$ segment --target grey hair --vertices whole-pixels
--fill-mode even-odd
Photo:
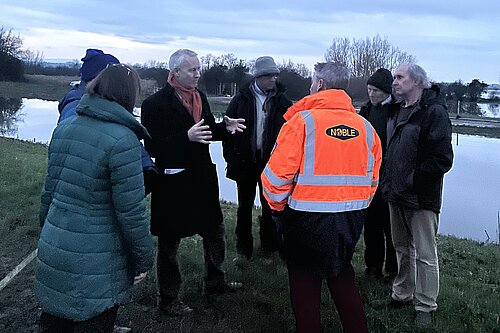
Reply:
[[[345,90],[349,87],[350,73],[346,66],[340,63],[336,62],[322,62],[314,64],[314,69],[317,80],[321,79],[324,81],[326,89],[340,89]]]
[[[186,57],[196,57],[197,53],[191,50],[187,49],[180,49],[176,51],[170,56],[169,63],[169,70],[172,71],[176,69],[180,68]]]
[[[414,80],[415,80],[419,83],[421,88],[430,88],[431,86],[428,76],[426,72],[423,68],[416,64],[412,63],[408,64],[406,64],[409,76]]]

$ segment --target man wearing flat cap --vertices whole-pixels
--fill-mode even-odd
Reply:
[[[280,72],[273,58],[269,56],[263,56],[256,59],[252,73],[253,77],[251,81],[243,84],[238,92],[231,101],[226,112],[227,117],[244,118],[247,128],[244,132],[235,134],[223,143],[223,149],[224,157],[227,163],[227,178],[237,181],[238,203],[236,233],[236,244],[238,255],[234,260],[235,264],[241,268],[245,267],[253,254],[252,216],[257,184],[259,188],[260,201],[262,209],[260,219],[260,237],[262,253],[266,257],[277,250],[276,229],[271,217],[271,211],[267,202],[262,193],[262,187],[260,176],[269,158],[279,132],[284,122],[283,115],[292,104],[291,100],[285,94],[286,87],[277,80]]]
[[[388,203],[383,199],[379,188],[376,192],[375,196],[368,209],[364,231],[365,253],[365,275],[380,279],[384,277],[383,270],[385,260],[385,276],[388,281],[397,275],[397,263],[396,256],[391,237],[390,222]],[[368,103],[360,108],[360,115],[367,119],[375,129],[381,140],[382,144],[383,156],[385,152],[387,137],[386,129],[387,125],[387,117],[389,109],[396,106],[392,93],[392,86],[393,78],[391,72],[384,68],[380,68],[367,80],[367,88],[369,99]],[[384,168],[384,164],[382,159],[382,166],[380,172],[382,175]]]

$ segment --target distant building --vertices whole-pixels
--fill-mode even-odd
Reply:
[[[484,90],[481,95],[481,98],[486,99],[500,99],[500,84],[490,84],[492,85],[488,85]]]

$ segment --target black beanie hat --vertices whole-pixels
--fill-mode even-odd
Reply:
[[[392,93],[392,87],[393,77],[390,71],[384,68],[380,68],[368,79],[367,84],[374,86],[384,92],[390,94]]]

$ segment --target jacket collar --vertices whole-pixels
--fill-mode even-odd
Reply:
[[[139,139],[150,138],[149,134],[145,127],[138,121],[134,115],[117,103],[103,98],[99,96],[92,96],[85,94],[81,99],[76,111],[78,115],[86,116],[92,118],[98,119],[102,121],[120,124],[129,128],[136,134]]]
[[[352,101],[345,91],[336,89],[327,89],[307,96],[303,98],[290,107],[284,116],[286,121],[290,120],[296,113],[306,110],[323,109],[336,109],[347,110],[345,111],[356,113],[355,109],[352,104]]]

